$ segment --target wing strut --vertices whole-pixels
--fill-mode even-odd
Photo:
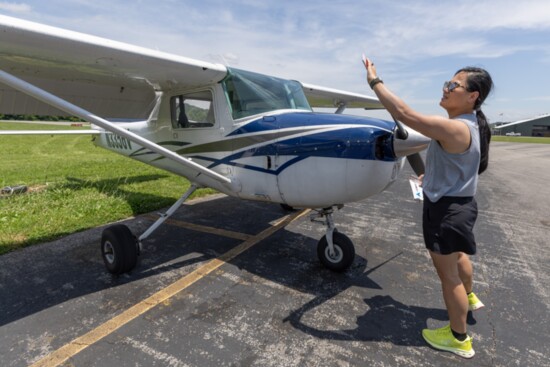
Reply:
[[[223,184],[230,184],[231,180],[215,172],[173,152],[151,141],[131,132],[119,127],[112,123],[91,113],[52,94],[14,76],[4,71],[0,70],[0,82],[1,82],[52,106],[81,118],[105,129],[106,130],[126,138],[135,143],[176,162],[190,168]]]

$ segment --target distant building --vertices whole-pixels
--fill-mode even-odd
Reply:
[[[550,137],[550,113],[533,118],[509,123],[491,125],[494,135],[508,135],[546,137]]]

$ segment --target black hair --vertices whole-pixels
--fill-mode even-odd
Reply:
[[[474,105],[474,110],[475,110],[478,123],[480,138],[480,144],[481,158],[478,173],[480,174],[486,170],[488,165],[489,151],[489,146],[491,138],[491,133],[487,119],[481,109],[481,106],[493,88],[493,82],[489,73],[484,69],[476,67],[466,67],[457,71],[455,75],[463,72],[467,73],[467,86],[466,90],[469,92],[479,92],[479,96]]]

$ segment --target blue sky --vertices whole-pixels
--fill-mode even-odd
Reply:
[[[334,88],[371,95],[360,60],[363,51],[375,62],[379,74],[389,88],[420,112],[444,115],[445,111],[439,107],[442,84],[463,66],[482,66],[492,74],[496,87],[483,109],[491,121],[513,121],[550,113],[550,7],[547,0],[510,1],[506,0],[404,1],[373,0],[353,1],[304,0],[300,1],[214,0],[189,1],[183,0],[74,0],[0,1],[0,14],[7,15],[82,32],[206,61],[224,63],[235,67]]]

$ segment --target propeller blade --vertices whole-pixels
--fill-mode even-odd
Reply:
[[[419,176],[425,173],[425,168],[423,160],[419,153],[415,153],[410,155],[409,156],[408,154],[407,159],[410,165],[417,176]]]
[[[393,119],[396,124],[396,136],[398,139],[405,140],[408,138],[408,132],[400,121],[399,121],[392,116]]]
[[[425,172],[425,165],[419,151],[425,149],[429,142],[428,138],[413,131],[410,136],[408,131],[403,124],[392,116],[393,119],[396,125],[395,135],[395,139],[399,139],[400,141],[394,140],[394,147],[397,156],[402,156],[406,155],[409,163],[411,167],[417,176],[423,175]]]

